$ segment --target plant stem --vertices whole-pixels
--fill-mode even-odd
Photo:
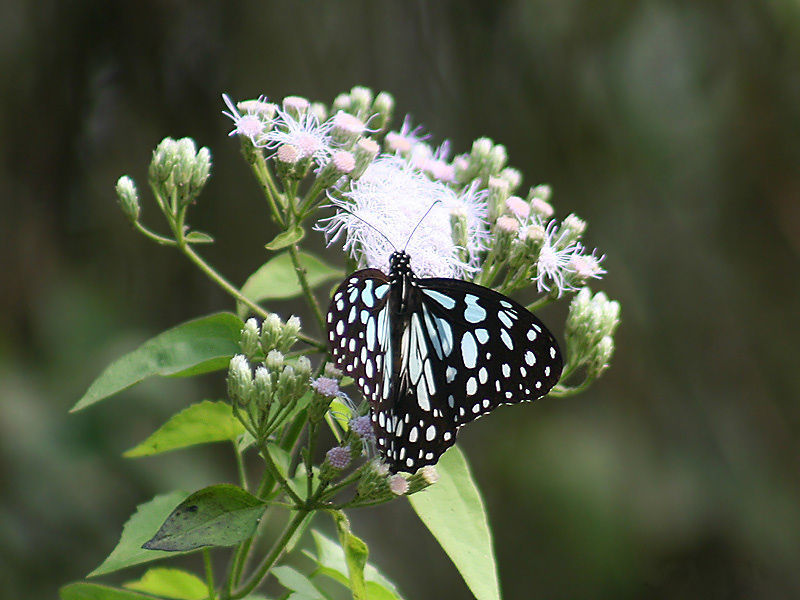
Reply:
[[[156,233],[152,231],[138,222],[134,223],[135,229],[150,239],[163,246],[175,247],[179,244],[174,240]]]
[[[235,457],[236,458],[237,470],[241,487],[246,490],[249,489],[243,457],[241,452],[236,442],[234,440],[233,444]]]
[[[210,551],[207,547],[202,550],[203,557],[205,574],[208,591],[208,596],[209,600],[215,600],[216,596],[215,594],[213,568],[210,557]]]
[[[248,579],[242,587],[231,596],[232,600],[237,600],[247,595],[255,589],[280,557],[289,541],[310,512],[306,509],[299,509],[282,534],[282,535],[270,550],[256,570]]]
[[[179,244],[180,250],[202,271],[215,283],[235,299],[244,304],[257,315],[265,319],[270,313],[242,294],[240,290],[234,286],[223,277],[197,254],[189,244],[182,240]],[[327,348],[325,344],[309,336],[299,333],[298,339],[323,351],[327,352]]]
[[[262,457],[263,457],[271,476],[277,481],[291,499],[295,502],[297,506],[303,506],[304,502],[294,490],[286,479],[284,479],[274,462],[269,452],[266,444],[262,444]]]
[[[325,320],[318,303],[310,287],[306,274],[306,269],[300,264],[297,245],[293,244],[289,246],[289,252],[297,277],[308,303],[312,309],[316,318],[321,331],[325,331]]]
[[[540,309],[556,300],[558,296],[553,296],[552,292],[548,294],[539,298],[526,306],[526,309],[530,311],[530,312],[534,312]]]

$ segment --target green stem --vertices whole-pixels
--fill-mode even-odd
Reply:
[[[335,485],[328,488],[323,497],[323,500],[327,500],[332,498],[340,491],[360,478],[363,470],[367,465],[369,463],[365,463]]]
[[[595,379],[591,377],[587,377],[582,383],[577,386],[573,387],[564,386],[560,384],[556,385],[550,392],[548,395],[560,398],[576,395],[588,388]]]
[[[248,490],[249,488],[246,473],[243,457],[237,443],[233,441],[234,452],[236,460],[237,468],[240,484],[243,489]]]
[[[209,600],[216,600],[213,570],[210,557],[210,551],[207,547],[202,550],[203,557],[205,574],[208,591],[208,596]]]
[[[231,596],[232,600],[237,600],[246,596],[256,588],[272,567],[277,562],[294,533],[298,529],[309,513],[307,509],[300,509],[290,522],[279,539],[270,550],[256,570],[248,579],[244,585]]]
[[[266,444],[262,444],[262,456],[272,477],[273,477],[297,506],[303,506],[304,502],[294,490],[286,479],[284,479],[274,462],[269,452]]]
[[[280,194],[264,159],[263,154],[259,151],[255,151],[251,154],[247,153],[245,155],[254,157],[249,162],[256,178],[259,182],[269,205],[271,214],[275,220],[282,228],[286,228],[286,222],[278,205]]]
[[[554,296],[551,292],[546,295],[539,298],[526,306],[526,309],[531,312],[535,312],[540,309],[556,300],[558,296]]]
[[[239,289],[234,286],[223,277],[197,254],[192,247],[183,240],[179,244],[180,250],[202,271],[215,283],[235,299],[245,305],[257,315],[265,319],[270,313],[242,294]],[[298,339],[323,351],[327,352],[327,346],[318,340],[300,333],[298,333]]]
[[[176,247],[178,246],[178,242],[173,239],[163,236],[152,231],[137,221],[134,225],[135,229],[157,243],[163,246]]]
[[[306,274],[306,269],[300,264],[297,245],[293,244],[289,246],[289,252],[297,277],[308,303],[312,309],[316,318],[321,331],[325,332],[325,319],[318,303],[310,287]]]

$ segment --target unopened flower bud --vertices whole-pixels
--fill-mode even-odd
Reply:
[[[463,184],[466,184],[473,179],[475,174],[470,161],[468,157],[464,155],[461,155],[454,158],[452,165],[454,170],[456,181]]]
[[[361,138],[356,144],[354,150],[355,166],[350,175],[351,179],[355,180],[361,177],[365,171],[379,153],[380,149],[379,145],[373,140],[369,138]]]
[[[362,120],[352,114],[339,110],[333,118],[331,127],[330,134],[334,142],[342,146],[348,147],[359,138],[364,131],[365,126]]]
[[[373,93],[371,89],[363,86],[355,86],[350,90],[351,106],[351,110],[357,115],[361,117],[366,117],[373,100]]]
[[[295,380],[296,376],[294,368],[290,365],[285,365],[278,378],[277,387],[278,396],[281,402],[285,404],[292,400],[295,394],[296,388]]]
[[[602,338],[595,347],[589,362],[589,370],[595,377],[599,375],[608,368],[609,364],[614,352],[614,342],[612,337],[607,335]]]
[[[260,333],[258,323],[254,318],[251,318],[246,321],[242,330],[239,345],[244,355],[251,358],[260,352]]]
[[[343,378],[343,372],[339,369],[332,363],[326,363],[324,370],[324,375],[329,378],[334,379],[338,382]]]
[[[256,368],[254,379],[254,396],[260,409],[263,410],[269,405],[272,399],[273,387],[273,381],[270,373],[263,365]]]
[[[383,91],[376,96],[372,106],[372,114],[368,124],[373,131],[380,131],[384,130],[392,118],[394,109],[394,99],[392,95]]]
[[[132,223],[138,222],[140,214],[140,204],[137,189],[134,182],[129,176],[126,175],[119,178],[116,185],[116,189],[119,205],[127,219]]]
[[[349,94],[342,93],[337,96],[334,100],[332,104],[332,112],[343,111],[350,111],[352,103],[351,98]]]
[[[561,239],[561,244],[565,247],[572,242],[579,240],[586,229],[586,222],[572,213],[563,219],[559,231],[559,239]]]
[[[269,128],[277,110],[277,105],[261,100],[245,100],[237,103],[236,107],[244,114],[253,115],[259,118],[262,123],[262,132],[266,132]]]
[[[407,494],[412,494],[422,490],[437,482],[440,478],[435,466],[427,465],[417,470],[415,474],[408,478],[409,488]]]
[[[520,239],[532,248],[538,248],[546,236],[546,229],[541,223],[535,222],[520,231]]]
[[[554,213],[554,209],[549,203],[542,199],[537,197],[530,199],[531,213],[538,217],[545,220],[550,218]]]
[[[506,180],[498,177],[489,177],[488,184],[488,188],[489,192],[487,201],[489,208],[489,218],[494,221],[504,212],[506,199],[509,197],[509,185]]]
[[[519,170],[512,167],[505,167],[500,172],[498,176],[509,184],[509,192],[513,194],[519,187],[522,181],[522,175]]]
[[[277,350],[272,350],[267,353],[265,360],[265,366],[271,371],[275,372],[280,371],[283,367],[285,363],[285,359],[284,354]]]
[[[277,148],[275,156],[275,164],[278,177],[282,179],[293,178],[299,179],[302,168],[301,162],[303,157],[298,149],[294,146],[290,144],[283,144]]]
[[[529,192],[528,199],[530,201],[534,198],[538,198],[544,201],[549,203],[551,199],[552,195],[552,187],[548,184],[541,184],[531,188]]]
[[[592,255],[575,254],[570,260],[570,264],[576,283],[582,283],[591,278],[600,278],[606,271],[600,267],[600,262],[604,257],[598,258]]]
[[[323,122],[328,118],[328,114],[327,109],[323,103],[317,102],[313,102],[310,106],[307,112],[315,117],[319,123]]]
[[[278,348],[283,329],[283,324],[279,316],[275,313],[271,313],[263,320],[261,327],[261,343],[263,351],[267,354],[270,350]]]
[[[318,177],[319,182],[325,187],[332,185],[344,176],[352,172],[355,167],[355,158],[351,152],[340,150],[333,153],[330,160],[322,169]]]
[[[227,381],[228,394],[231,401],[243,406],[249,403],[253,389],[253,382],[251,369],[246,357],[238,353],[230,360]]]
[[[499,144],[492,147],[488,157],[488,161],[487,165],[489,173],[493,175],[499,173],[500,171],[505,165],[507,161],[507,154],[505,146]]]
[[[210,175],[211,159],[210,150],[206,147],[202,147],[197,153],[191,180],[192,196],[195,197],[205,185]]]
[[[283,326],[280,333],[277,348],[283,352],[287,352],[296,342],[301,329],[301,324],[300,319],[296,316],[291,316]]]
[[[514,216],[521,221],[525,221],[530,214],[531,208],[527,202],[518,196],[511,196],[506,199],[505,204],[508,211]]]
[[[461,249],[467,249],[469,241],[467,213],[463,207],[457,207],[450,211],[450,218],[451,234],[454,245]]]
[[[508,234],[512,236],[516,235],[519,230],[519,222],[515,219],[511,217],[506,216],[502,216],[497,219],[496,226],[497,231],[502,234]]]
[[[482,137],[475,140],[473,143],[471,151],[471,158],[481,164],[485,164],[489,162],[489,157],[493,147],[494,147],[492,140],[486,137]]]
[[[311,105],[308,100],[299,96],[288,96],[283,99],[283,109],[293,117],[298,120],[305,115]]]
[[[304,381],[309,379],[312,370],[312,366],[310,360],[305,356],[299,356],[294,362],[296,372],[299,379]]]
[[[408,492],[409,488],[409,483],[401,474],[396,474],[389,478],[389,488],[393,494],[400,496],[404,495]]]

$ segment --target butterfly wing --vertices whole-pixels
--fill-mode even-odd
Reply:
[[[386,362],[391,360],[390,348],[386,347],[388,320],[388,299],[389,283],[385,274],[378,269],[365,269],[352,273],[334,292],[327,315],[328,340],[335,366],[353,379],[364,395],[373,402],[381,396],[384,385],[388,386],[392,366]]]
[[[542,398],[557,383],[562,369],[562,359],[555,338],[534,315],[514,301],[490,289],[460,280],[437,279],[417,279],[412,304],[415,308],[405,322],[395,324],[402,329],[397,336],[396,368],[391,378],[391,388],[384,388],[372,410],[378,446],[392,471],[411,470],[437,462],[442,453],[455,443],[458,428],[501,405]]]
[[[468,282],[452,279],[431,278],[418,280],[429,332],[438,334],[442,358],[439,370],[444,375],[444,400],[456,413],[452,417],[459,427],[491,411],[499,405],[531,401],[546,395],[559,380],[563,366],[563,360],[555,338],[538,318],[515,301],[491,289]],[[437,337],[431,334],[431,343],[436,345]]]

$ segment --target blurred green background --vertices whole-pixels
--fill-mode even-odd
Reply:
[[[324,2],[130,2],[5,0],[0,6],[0,202],[0,589],[7,598],[54,598],[57,585],[83,577],[108,554],[135,505],[174,487],[190,489],[233,478],[233,458],[224,446],[135,460],[120,457],[181,406],[222,393],[221,377],[148,382],[85,412],[69,416],[68,410],[106,363],[167,326],[232,305],[230,301],[175,252],[157,247],[131,232],[115,203],[113,185],[119,174],[130,173],[144,189],[150,152],[163,136],[192,136],[215,156],[214,176],[194,213],[193,223],[219,239],[204,255],[238,283],[262,263],[271,224],[222,111],[221,91],[239,98],[299,94],[326,102],[357,83],[394,93],[398,109],[462,152],[481,134],[507,145],[511,163],[525,174],[524,186],[549,181],[559,216],[575,211],[590,222],[587,243],[606,252],[608,275],[599,286],[624,307],[612,369],[581,397],[506,408],[464,431],[460,438],[486,498],[505,598],[800,598],[800,486],[798,479],[800,284],[800,2],[786,0],[752,1]],[[457,573],[404,502],[353,514],[355,530],[369,542],[373,559],[410,599],[470,598]],[[157,225],[155,205],[145,202],[144,218]],[[544,314],[549,323],[563,323],[563,309]]]

